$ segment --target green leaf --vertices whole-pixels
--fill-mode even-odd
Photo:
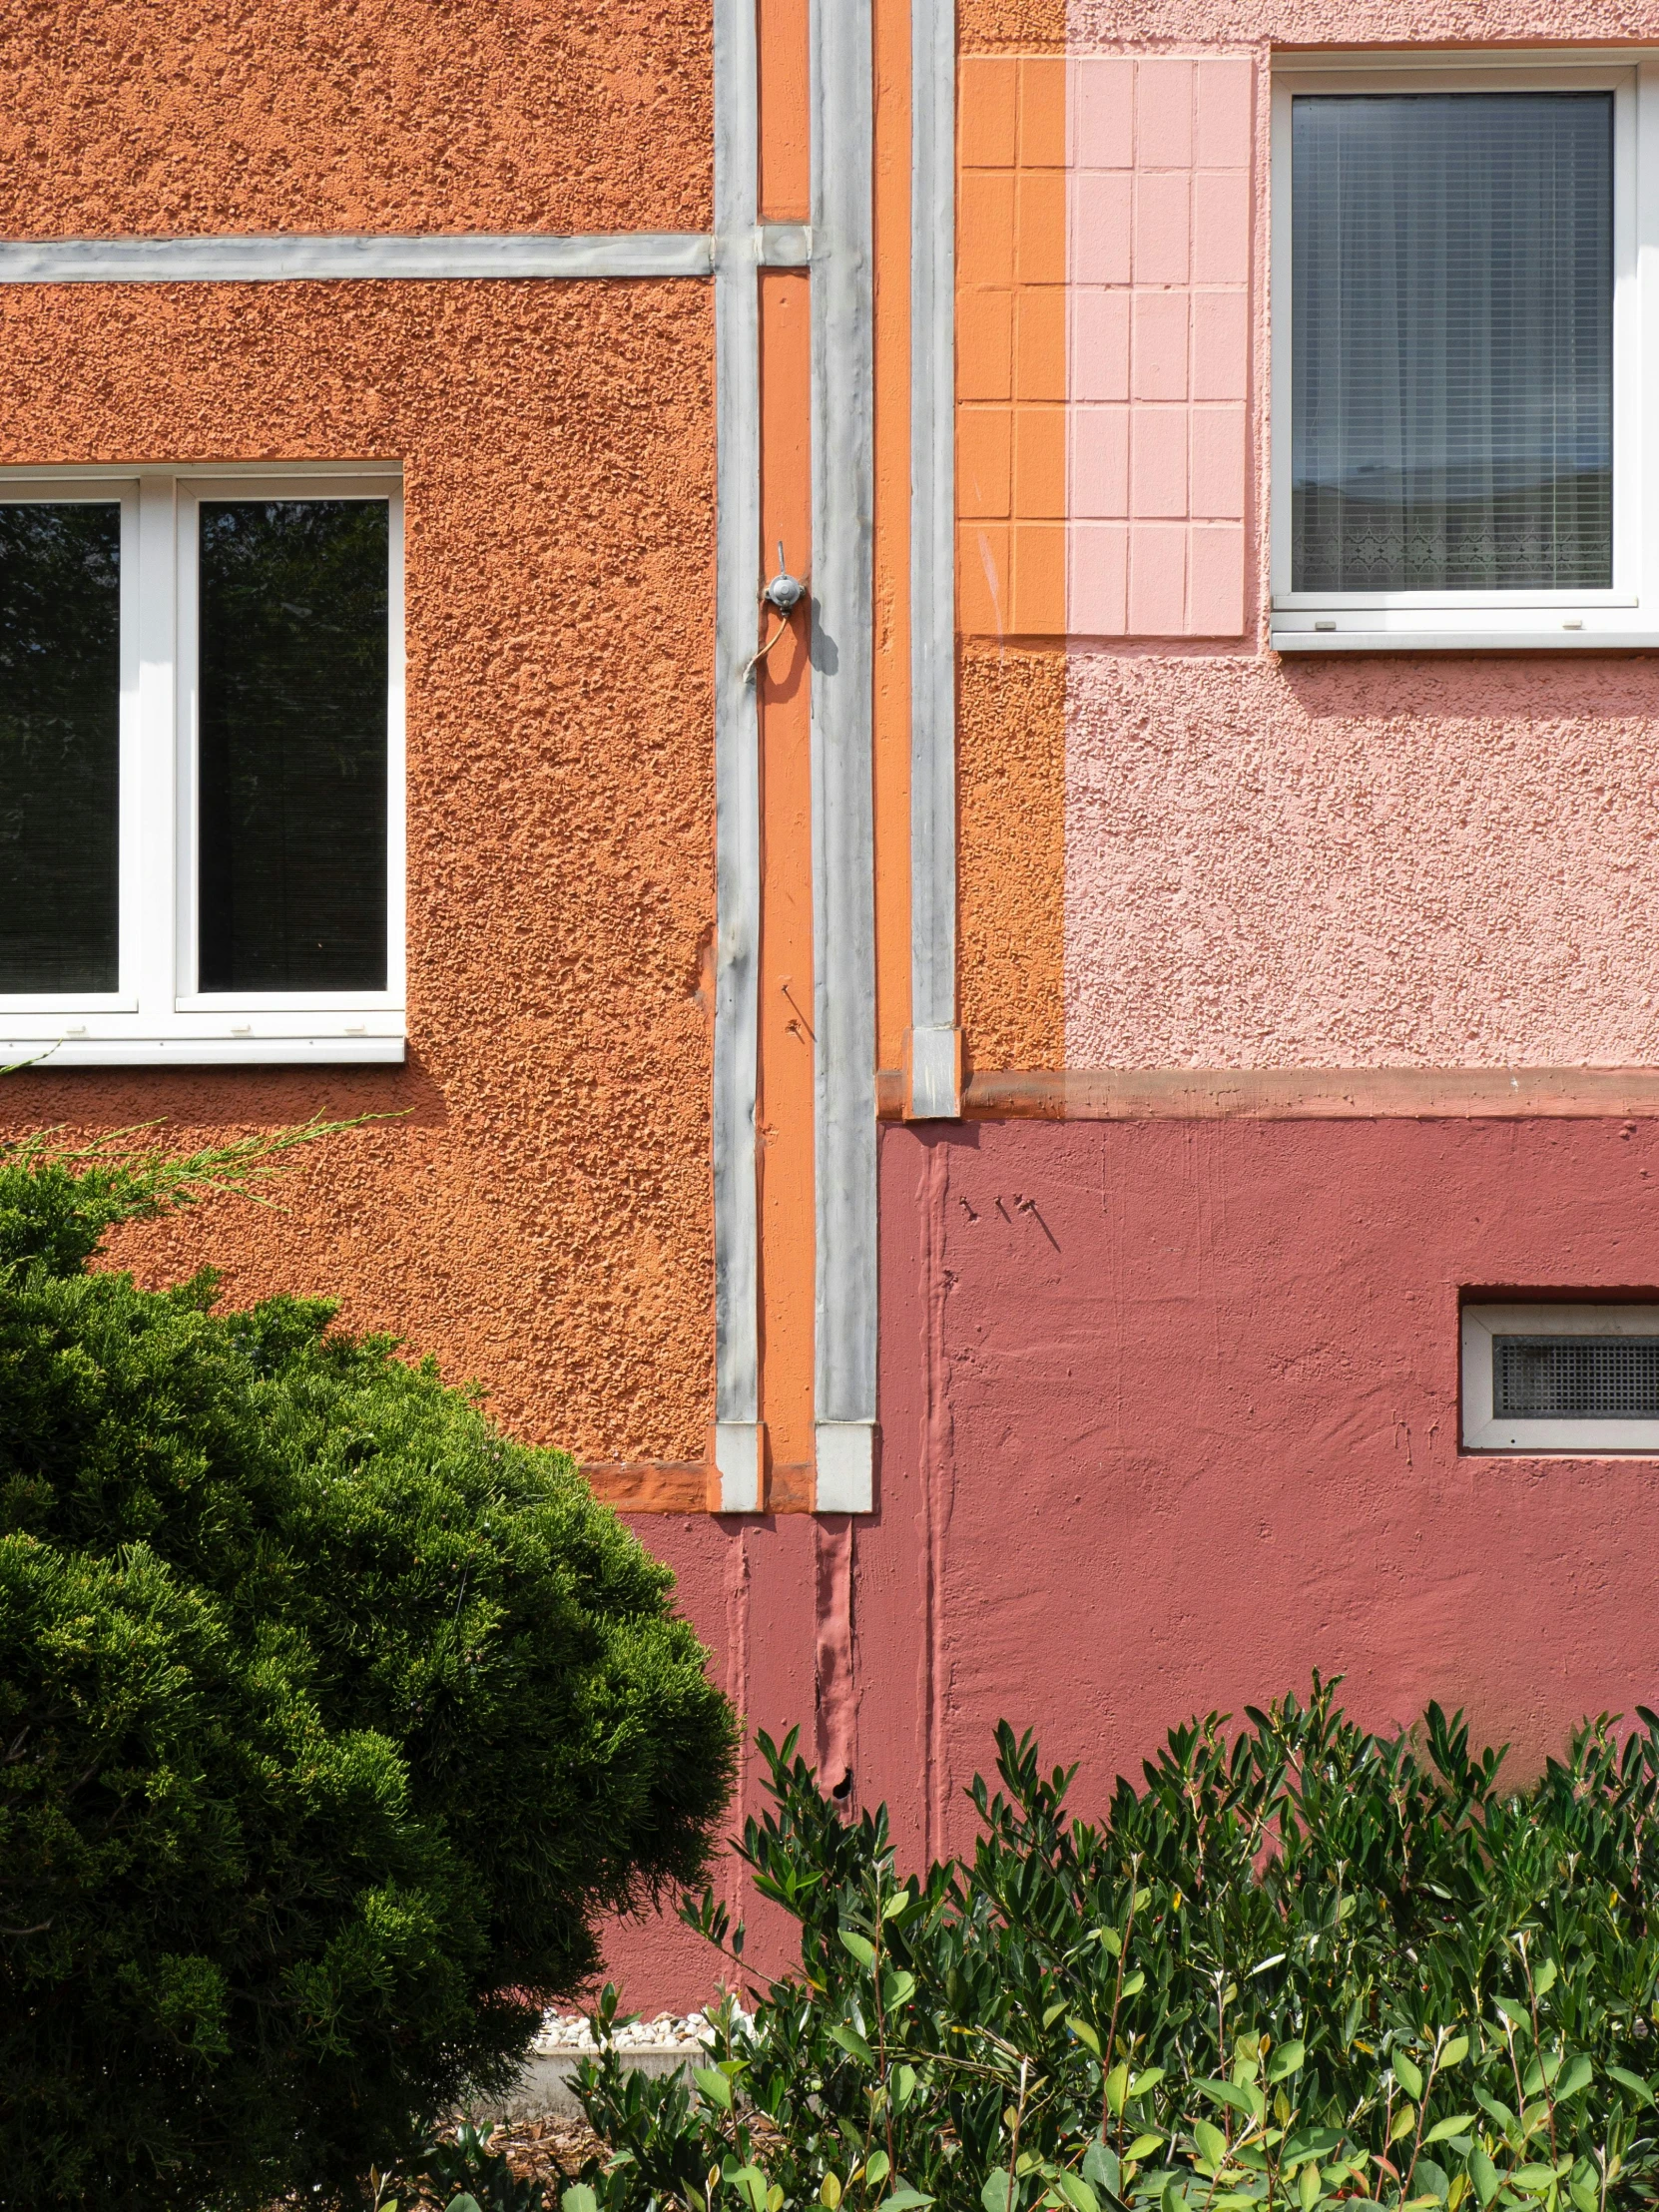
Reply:
[[[1129,2087],[1129,2097],[1132,2101],[1148,2093],[1165,2078],[1165,2069],[1159,2066],[1153,2066],[1132,2077]]]
[[[1097,2190],[1116,2198],[1121,2192],[1121,2164],[1115,2151],[1101,2140],[1097,2139],[1090,2143],[1082,2162],[1082,2176]]]
[[[1585,2054],[1571,2054],[1553,2085],[1557,2101],[1572,2097],[1591,2084],[1593,2077],[1593,2069],[1590,2059]]]
[[[1302,2167],[1297,2178],[1298,2196],[1303,2212],[1313,2212],[1321,2193],[1321,2178],[1317,2166],[1311,2163]]]
[[[1416,2118],[1415,2107],[1408,2101],[1401,2105],[1394,2115],[1388,2133],[1388,2142],[1390,2146],[1412,2132]]]
[[[1145,1986],[1145,1976],[1144,1971],[1137,1969],[1126,1976],[1122,1984],[1121,1995],[1126,1998],[1139,1994]]]
[[[1087,2022],[1076,2017],[1068,2017],[1067,2024],[1073,2035],[1098,2059],[1101,2052],[1100,2040],[1094,2028]]]
[[[1440,2054],[1439,2065],[1441,2070],[1458,2065],[1467,2057],[1469,2046],[1469,2037],[1465,2034],[1460,2034],[1448,2040]]]
[[[1222,2131],[1211,2122],[1203,2119],[1198,2119],[1193,2122],[1194,2139],[1202,2156],[1214,2167],[1218,2168],[1226,2162],[1228,2145]]]
[[[1503,2104],[1476,2083],[1471,2089],[1472,2098],[1497,2124],[1502,2131],[1507,2132],[1518,2124],[1515,2115]]]
[[[865,2040],[848,2026],[840,2022],[832,2022],[830,2028],[830,2036],[850,2055],[867,2065],[873,2066],[875,2062],[874,2054]]]
[[[1469,2154],[1466,2163],[1469,2176],[1482,2211],[1492,2203],[1500,2188],[1500,2178],[1492,2161],[1484,2149],[1476,2145]]]
[[[483,2212],[477,2199],[469,2193],[462,2192],[449,2201],[446,2212]]]
[[[693,2079],[708,2101],[729,2112],[732,2108],[733,2098],[730,2078],[717,2068],[693,2068]],[[598,2212],[595,2208],[575,2208],[575,2212]]]
[[[1099,2200],[1093,2188],[1078,2174],[1063,2170],[1056,2177],[1055,2186],[1067,2203],[1073,2207],[1075,2212],[1099,2212]]]
[[[598,2212],[596,2194],[590,2185],[577,2184],[563,2191],[560,2201],[563,2212]],[[449,2212],[466,2212],[466,2204],[472,2200],[464,2200],[449,2208]]]
[[[1413,2170],[1413,2178],[1418,2185],[1417,2194],[1425,2193],[1442,2205],[1446,2202],[1450,2186],[1449,2177],[1437,2163],[1425,2157],[1419,2156]]]
[[[1557,1966],[1554,1959],[1546,1958],[1536,1970],[1533,1982],[1534,1995],[1540,1997],[1547,1993],[1557,1979]]]
[[[1466,2133],[1475,2123],[1475,2114],[1461,2114],[1442,2119],[1434,2124],[1425,2134],[1423,2139],[1425,2146],[1446,2140],[1450,2137]]]
[[[881,1918],[885,1921],[895,1921],[901,1919],[910,1908],[912,1901],[911,1893],[905,1889],[897,1892],[883,1903]],[[930,2198],[917,2201],[930,2202]],[[894,2200],[888,2199],[889,2204]]]
[[[895,2010],[907,2003],[916,1990],[916,1977],[905,1969],[889,1971],[883,1978],[883,1999],[888,2010]]]
[[[1421,2100],[1423,2081],[1421,2071],[1413,2059],[1404,2052],[1396,2049],[1390,2053],[1390,2063],[1396,2080],[1414,2102]]]
[[[1292,2041],[1284,2042],[1271,2056],[1268,2072],[1269,2084],[1281,2081],[1301,2070],[1305,2061],[1305,2047],[1302,2041]]]
[[[1651,2106],[1655,2103],[1654,2091],[1647,2082],[1633,2072],[1616,2065],[1609,2064],[1605,2069],[1606,2073],[1623,2087],[1635,2094],[1640,2100]]]
[[[901,2112],[913,2096],[917,2083],[916,2071],[909,2065],[901,2063],[895,2069],[892,2077],[890,2093],[894,2109]]]
[[[876,2149],[866,2160],[863,2171],[866,2183],[871,2186],[877,2186],[886,2179],[890,2169],[890,2164],[885,2150]]]
[[[984,2212],[1008,2212],[1009,2200],[1009,2175],[1005,2169],[994,2169],[985,2179],[980,2189],[980,2201]]]
[[[1553,2166],[1539,2163],[1525,2164],[1514,2171],[1508,2176],[1509,2184],[1529,2194],[1540,2195],[1552,2187],[1557,2177]]]
[[[1162,2134],[1148,2131],[1137,2135],[1128,2146],[1126,2155],[1132,2161],[1138,2161],[1160,2148],[1166,2139]]]
[[[1114,2117],[1121,2116],[1126,2099],[1129,2069],[1126,2062],[1119,2062],[1106,2076],[1104,2088],[1107,2105]]]
[[[935,2199],[905,2184],[895,2190],[881,2202],[880,2212],[915,2212],[915,2208],[931,2205]]]
[[[876,1953],[873,1945],[865,1936],[841,1928],[837,1933],[842,1947],[865,1968],[873,1968]]]
[[[1198,2078],[1192,2084],[1193,2090],[1215,2102],[1225,2104],[1243,2113],[1247,2118],[1255,2116],[1255,2108],[1247,2092],[1237,2084],[1212,2079]]]
[[[762,2171],[752,2165],[742,2165],[728,2172],[725,2177],[729,2185],[736,2190],[754,2212],[768,2212],[767,2203],[769,2191],[766,2177]]]
[[[842,2200],[843,2190],[839,2177],[833,2170],[828,2170],[821,2181],[819,2192],[819,2202],[826,2207],[826,2212],[836,2212]]]

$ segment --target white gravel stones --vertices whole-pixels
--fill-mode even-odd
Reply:
[[[652,2019],[639,2019],[616,2030],[613,2042],[619,2051],[699,2050],[710,2040],[712,2034],[706,2013],[699,2012],[681,2017],[665,2012]],[[531,2049],[537,2054],[592,2053],[596,2048],[586,2017],[580,2014],[563,2015],[550,2011],[545,2016]]]

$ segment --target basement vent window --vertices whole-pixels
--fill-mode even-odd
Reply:
[[[1659,1306],[1529,1305],[1465,1307],[1463,1318],[1463,1442],[1468,1449],[1556,1453],[1659,1452]]]

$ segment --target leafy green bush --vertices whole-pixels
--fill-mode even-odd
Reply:
[[[210,1275],[163,1294],[87,1266],[106,1227],[265,1171],[276,1146],[258,1142],[189,1159],[52,1156],[37,1142],[0,1151],[0,2203],[17,2212],[52,2206],[223,2208],[267,2202],[284,2186],[345,2193],[368,2161],[395,2163],[448,2101],[509,2076],[550,1996],[573,1992],[596,1970],[595,1917],[699,1877],[730,1784],[735,1723],[690,1629],[669,1612],[670,1580],[558,1454],[509,1443],[468,1396],[398,1359],[391,1340],[330,1333],[331,1305],[285,1298],[220,1315]]]
[[[1173,1732],[1138,1792],[1121,1780],[1099,1825],[1068,1815],[1069,1773],[1042,1774],[1033,1744],[998,1730],[1000,1791],[972,1786],[983,1832],[971,1861],[899,1878],[882,1810],[846,1827],[792,1747],[763,1743],[777,1809],[747,1827],[741,1848],[758,1889],[801,1924],[801,1972],[758,1993],[752,2023],[727,2003],[697,2089],[625,2071],[611,2048],[584,2071],[579,2094],[609,2154],[594,2161],[564,2212],[645,2212],[668,2203],[715,2212],[907,2212],[932,2203],[966,2212],[1102,2212],[1111,2202],[1156,2205],[1164,2212],[1312,2212],[1333,2201],[1584,2211],[1652,2197],[1659,2171],[1652,2119],[1659,1961],[1648,1906],[1658,1869],[1659,1716],[1620,1744],[1606,1718],[1584,1729],[1531,1792],[1504,1795],[1496,1752],[1470,1758],[1465,1730],[1431,1705],[1419,1735],[1385,1741],[1353,1727],[1318,1680],[1308,1705],[1286,1699],[1229,1743],[1219,1716]],[[685,1916],[741,1967],[742,1934],[708,1895]],[[602,2039],[616,2022],[610,1990],[594,2022]]]

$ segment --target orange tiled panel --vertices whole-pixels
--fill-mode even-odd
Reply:
[[[960,71],[958,285],[958,509],[963,525],[958,586],[960,625],[968,635],[1237,637],[1245,625],[1247,428],[1253,80],[1250,62],[1235,58],[970,56]]]

